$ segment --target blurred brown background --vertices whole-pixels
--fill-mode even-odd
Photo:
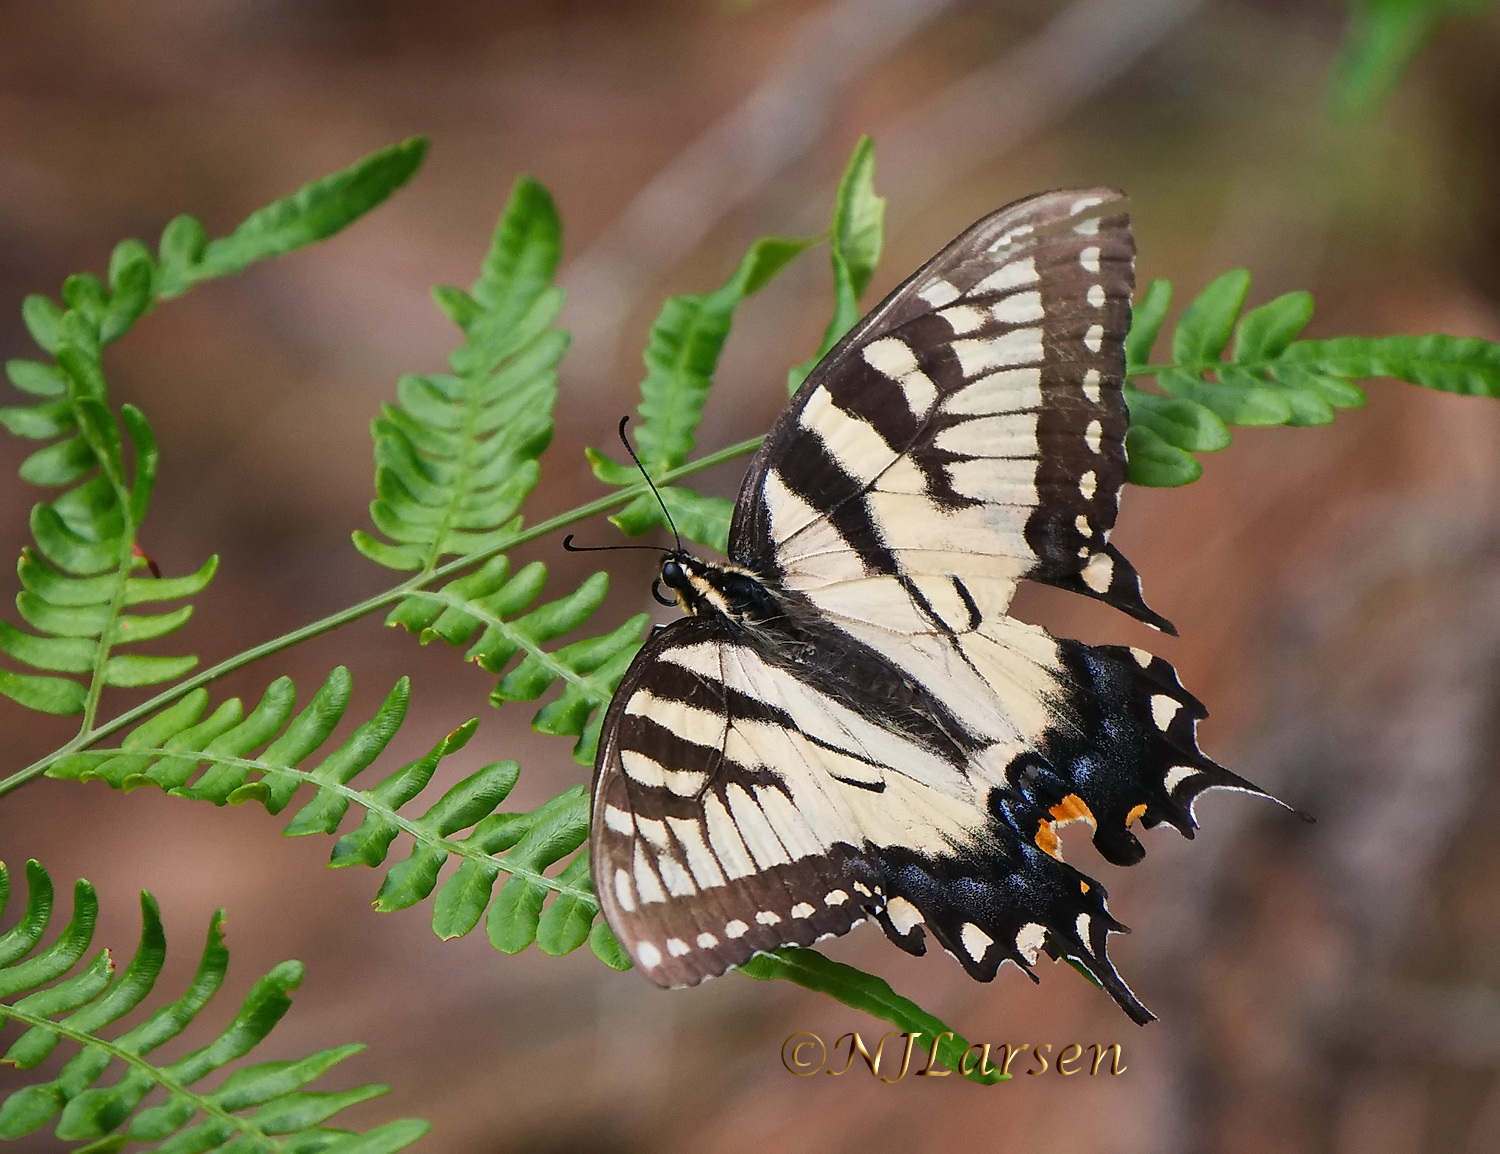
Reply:
[[[1171,276],[1184,295],[1235,264],[1255,272],[1254,301],[1304,286],[1320,301],[1311,335],[1439,331],[1500,339],[1500,17],[1445,29],[1382,113],[1366,124],[1333,124],[1323,94],[1343,15],[1338,4],[1177,0],[524,0],[195,0],[8,2],[0,15],[0,353],[31,355],[15,306],[186,210],[220,233],[272,198],[411,132],[432,137],[431,158],[413,186],[343,236],[166,307],[110,353],[114,396],[145,408],[163,441],[164,469],[145,544],[169,574],[220,552],[224,564],[178,648],[214,660],[320,616],[389,583],[348,545],[349,529],[366,525],[371,469],[367,423],[402,371],[437,368],[453,334],[426,296],[432,282],[468,283],[514,175],[529,171],[553,189],[567,224],[567,323],[578,332],[533,520],[598,495],[580,448],[608,442],[639,377],[638,351],[660,294],[715,286],[753,235],[821,228],[834,178],[858,133],[875,134],[891,225],[882,292],[983,211],[1042,187],[1112,182],[1132,192],[1143,277]],[[1140,868],[1110,871],[1077,836],[1068,851],[1102,876],[1133,935],[1113,944],[1121,970],[1163,1021],[1140,1030],[1064,966],[975,985],[947,958],[907,959],[866,927],[828,952],[874,970],[978,1041],[1125,1044],[1122,1077],[1023,1077],[989,1090],[948,1079],[791,1078],[777,1058],[794,1029],[834,1035],[874,1023],[795,987],[729,978],[668,995],[591,957],[499,956],[478,935],[442,944],[429,931],[430,907],[377,916],[371,870],[327,871],[327,839],[283,840],[265,812],[41,780],[0,801],[0,858],[40,857],[61,885],[85,875],[103,891],[102,943],[133,948],[138,888],[160,895],[174,949],[161,996],[181,991],[212,908],[229,909],[230,987],[204,1019],[220,1026],[254,977],[285,956],[310,964],[296,1007],[260,1053],[285,1058],[354,1039],[372,1044],[340,1077],[394,1085],[350,1123],[420,1114],[436,1123],[423,1149],[450,1153],[1044,1148],[1066,1153],[1496,1151],[1500,1143],[1500,742],[1494,708],[1500,685],[1500,406],[1381,382],[1332,428],[1244,431],[1188,490],[1127,492],[1119,540],[1182,637],[1162,640],[1094,605],[1028,593],[1019,611],[1071,636],[1154,645],[1214,711],[1203,742],[1220,759],[1319,817],[1313,827],[1245,797],[1212,796],[1195,844],[1158,831]],[[522,706],[498,715],[484,703],[492,678],[369,621],[239,674],[222,691],[253,695],[283,671],[309,691],[335,663],[350,663],[365,716],[401,672],[414,675],[413,710],[389,765],[475,713],[485,721],[450,775],[505,755],[523,760],[522,806],[586,777],[562,743],[530,734]],[[749,304],[732,339],[700,443],[711,449],[763,429],[781,401],[783,371],[814,347],[827,311],[827,265],[814,255]],[[70,726],[0,703],[2,773],[64,741]],[[0,556],[16,555],[34,490],[0,482]],[[649,561],[638,554],[616,565],[616,612],[648,605]],[[530,549],[564,581],[588,571],[549,539]],[[5,439],[0,477],[13,478],[24,448]],[[731,465],[704,486],[730,495],[740,469]],[[59,1149],[44,1131],[14,1149]]]

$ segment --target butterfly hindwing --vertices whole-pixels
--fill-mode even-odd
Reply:
[[[596,892],[621,942],[655,983],[666,986],[691,985],[746,961],[753,953],[845,932],[868,916],[843,869],[861,838],[841,814],[827,812],[807,782],[822,770],[807,765],[806,743],[793,741],[793,723],[781,708],[731,683],[748,658],[718,621],[693,617],[656,632],[625,677],[606,718],[594,794],[593,859]]]
[[[901,709],[862,711],[827,678],[821,686],[810,669],[745,643],[720,622],[694,617],[656,633],[621,687],[606,724],[594,805],[596,889],[612,927],[652,981],[665,986],[691,985],[744,962],[756,951],[817,941],[873,917],[900,948],[921,955],[929,935],[979,980],[990,980],[1007,960],[1029,971],[1042,949],[1078,960],[1140,1021],[1150,1019],[1106,957],[1105,937],[1123,929],[1106,908],[1104,888],[1057,856],[1053,794],[1108,810],[1109,797],[1072,763],[1051,764],[1016,745],[909,732],[896,724]],[[860,662],[856,647],[830,630],[824,649],[841,649],[846,667]],[[934,702],[927,707],[958,735],[964,730]]]

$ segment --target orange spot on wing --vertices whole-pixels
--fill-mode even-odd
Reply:
[[[1126,816],[1125,824],[1127,828],[1143,816],[1147,808],[1146,803],[1141,803],[1132,808]]]
[[[1044,819],[1040,819],[1035,837],[1035,844],[1044,852],[1062,861],[1060,850],[1060,842],[1053,824]]]
[[[1057,822],[1063,823],[1075,820],[1084,820],[1093,825],[1095,821],[1093,814],[1082,798],[1076,794],[1069,794],[1058,803],[1050,808],[1049,812]]]

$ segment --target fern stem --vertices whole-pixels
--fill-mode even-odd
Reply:
[[[373,798],[371,794],[344,783],[320,777],[313,772],[289,766],[272,764],[252,758],[235,757],[199,750],[134,747],[131,752],[138,754],[166,754],[185,759],[201,760],[215,765],[232,766],[266,774],[274,773],[296,778],[325,792],[334,793],[378,816],[412,837],[417,843],[448,855],[499,868],[506,873],[520,877],[537,885],[581,901],[595,910],[599,906],[592,888],[567,884],[524,865],[507,861],[507,856],[488,853],[462,841],[439,836],[392,807]],[[109,751],[100,751],[102,757]]]
[[[163,1069],[110,1041],[85,1032],[70,1029],[65,1023],[19,1010],[13,1004],[0,1004],[0,1018],[7,1018],[34,1028],[40,1028],[67,1039],[82,1047],[101,1050],[123,1063],[141,1071],[154,1083],[175,1096],[179,1095],[191,1101],[197,1109],[209,1118],[220,1122],[245,1135],[257,1140],[258,1148],[265,1151],[286,1151],[289,1147],[284,1140],[265,1133],[249,1119],[233,1114],[174,1078]]]
[[[59,758],[87,747],[138,722],[189,693],[247,665],[386,608],[430,584],[445,580],[494,556],[631,501],[650,490],[644,480],[527,528],[486,550],[461,557],[427,573],[420,574],[385,591],[331,615],[246,650],[171,687],[147,701],[94,728],[79,733],[65,745],[0,781],[0,797],[44,773]],[[758,436],[735,444],[663,473],[655,480],[662,485],[754,452],[764,439]]]
[[[112,646],[112,637],[123,614],[127,579],[134,566],[134,549],[137,527],[127,515],[128,532],[125,536],[123,556],[114,576],[114,583],[108,607],[108,616],[97,647],[80,729],[80,736],[92,731],[106,682],[106,670]],[[122,501],[121,509],[127,509],[129,505]]]
[[[441,554],[441,548],[458,509],[468,494],[464,483],[455,484],[437,525],[433,530],[433,544],[423,562],[419,577],[437,570]],[[465,422],[462,432],[460,454],[456,470],[458,477],[467,477],[477,442],[474,426],[481,411],[474,390],[470,390],[465,402]]]
[[[1228,361],[1216,360],[1202,363],[1173,363],[1140,365],[1127,368],[1125,376],[1127,380],[1145,377],[1152,377],[1164,372],[1175,371],[1184,371],[1199,375],[1228,368],[1242,368],[1254,371],[1267,369],[1270,365],[1271,361]]]
[[[587,675],[577,673],[565,662],[558,660],[555,654],[499,616],[483,610],[480,606],[438,591],[418,590],[413,596],[452,608],[474,618],[479,624],[494,630],[537,662],[556,679],[561,679],[589,696],[590,703],[603,704],[597,688]]]

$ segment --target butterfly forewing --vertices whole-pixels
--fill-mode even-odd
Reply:
[[[1099,597],[1157,626],[1170,627],[1143,604],[1134,572],[1108,543],[1125,466],[1123,443],[1128,417],[1121,391],[1133,276],[1133,244],[1117,190],[1096,188],[1043,194],[1001,210],[972,227],[879,305],[816,369],[779,419],[746,477],[731,535],[731,552],[818,600],[819,589],[873,575],[956,574],[993,582],[1000,597],[1024,576]]]

